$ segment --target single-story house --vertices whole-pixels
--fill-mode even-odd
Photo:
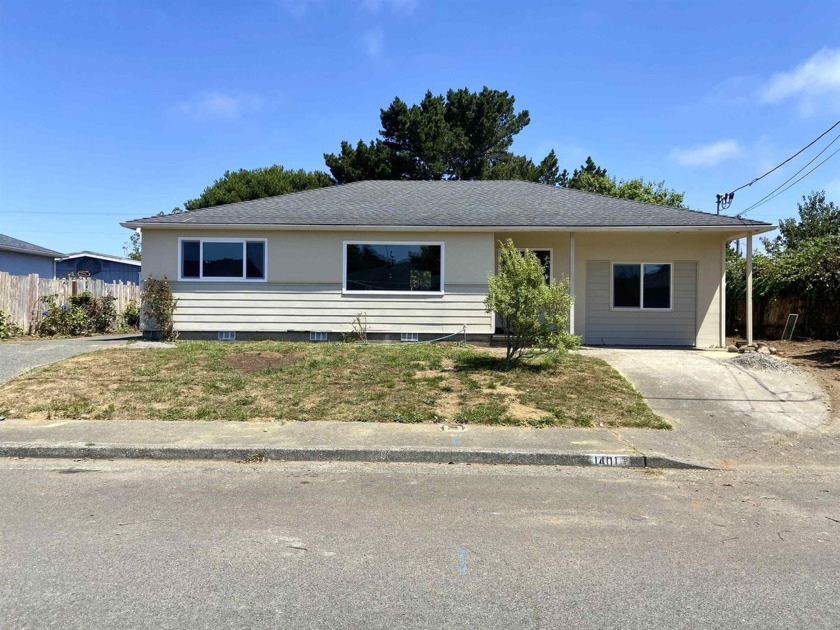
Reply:
[[[29,243],[0,233],[0,271],[18,276],[36,274],[44,278],[55,278],[55,259],[64,255],[53,250]]]
[[[75,276],[86,275],[109,283],[118,281],[129,282],[139,284],[140,280],[141,262],[132,259],[89,251],[83,251],[68,254],[60,258],[56,264],[56,276],[62,278],[71,275]]]
[[[517,246],[535,251],[553,278],[568,278],[575,301],[569,327],[588,344],[716,347],[725,344],[725,254],[727,241],[773,230],[768,223],[639,202],[522,181],[366,181],[121,223],[124,227],[143,230],[143,276],[169,277],[178,302],[174,323],[182,338],[252,338],[335,339],[351,329],[354,316],[365,312],[368,337],[409,340],[438,337],[465,329],[468,338],[488,342],[497,331],[497,318],[484,310],[488,276],[495,271],[499,242],[510,237]]]

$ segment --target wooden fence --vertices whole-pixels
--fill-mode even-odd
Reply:
[[[115,298],[114,306],[120,316],[130,302],[140,303],[140,287],[132,283],[117,282],[109,283],[93,278],[41,278],[36,274],[25,276],[13,276],[5,272],[0,272],[0,310],[15,324],[19,326],[28,334],[34,332],[40,319],[44,306],[42,299],[48,296],[55,296],[56,305],[67,305],[70,297],[86,291],[97,297],[111,296]]]
[[[753,303],[755,335],[769,339],[780,339],[789,315],[796,312],[799,316],[793,337],[813,337],[832,340],[840,338],[840,308],[829,305],[809,304],[808,300],[800,296],[785,296],[768,298],[756,296]],[[731,299],[727,295],[727,334],[745,334],[746,304],[744,296]]]

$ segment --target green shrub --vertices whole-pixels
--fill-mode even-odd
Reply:
[[[135,329],[139,329],[140,323],[140,310],[138,304],[132,300],[126,307],[123,313],[123,321],[126,326]]]
[[[89,326],[87,313],[82,307],[63,305],[58,305],[56,295],[50,295],[40,298],[44,308],[42,312],[42,318],[38,325],[38,334],[44,336],[77,336],[87,334]]]
[[[501,243],[498,265],[498,273],[490,277],[488,293],[485,303],[487,311],[496,313],[503,319],[507,346],[506,367],[517,361],[530,349],[539,349],[555,352],[561,352],[579,345],[579,338],[567,332],[569,314],[572,301],[567,281],[559,283],[552,279],[546,284],[544,270],[537,256],[528,249],[521,253],[510,238]]]
[[[174,314],[177,304],[167,278],[160,279],[150,276],[144,281],[141,295],[142,311],[147,321],[147,330],[157,331],[163,340],[173,340],[178,336],[174,329]]]
[[[21,336],[24,334],[23,329],[11,321],[11,319],[0,309],[0,339],[7,339],[12,337]]]
[[[96,298],[89,292],[85,291],[69,298],[70,305],[58,305],[56,294],[40,298],[44,308],[42,312],[42,318],[38,326],[38,334],[45,336],[78,336],[90,334],[101,334],[112,330],[117,320],[117,315],[113,297],[107,296]]]

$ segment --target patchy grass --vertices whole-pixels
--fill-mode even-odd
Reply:
[[[257,343],[179,342],[175,348],[135,350],[117,348],[80,356],[30,372],[0,387],[0,409],[7,409],[7,416],[29,418],[291,420],[332,420],[414,423],[442,421],[504,425],[557,426],[623,426],[670,428],[666,422],[654,414],[639,395],[619,374],[600,359],[575,354],[533,358],[508,371],[503,370],[503,359],[488,350],[451,344],[431,345],[370,345],[261,342]]]

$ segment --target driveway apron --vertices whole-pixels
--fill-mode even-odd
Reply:
[[[636,387],[655,412],[669,420],[674,427],[673,431],[655,431],[635,429],[621,429],[617,432],[636,447],[646,452],[658,452],[716,466],[777,461],[793,454],[791,447],[800,447],[817,464],[821,457],[836,457],[840,449],[836,424],[831,421],[829,403],[822,389],[804,372],[781,372],[746,369],[733,363],[733,354],[715,351],[646,349],[588,348],[583,351],[606,360]]]

